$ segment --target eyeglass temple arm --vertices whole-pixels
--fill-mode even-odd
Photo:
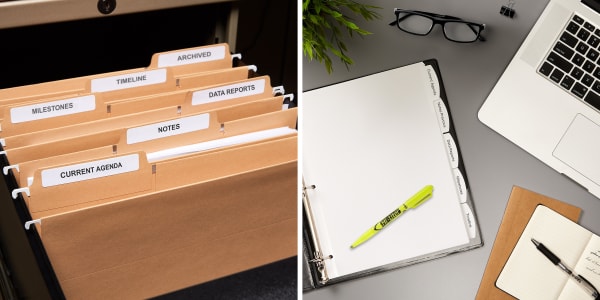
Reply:
[[[478,39],[483,42],[484,41],[486,41],[485,37],[481,35],[481,31],[478,32],[471,24],[467,24],[470,29],[476,34]],[[482,24],[483,28],[485,28],[485,24]]]

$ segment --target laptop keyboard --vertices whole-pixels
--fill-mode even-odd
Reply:
[[[590,23],[577,15],[574,15],[556,41],[553,48],[539,68],[538,72],[562,88],[581,100],[600,110],[600,27]]]

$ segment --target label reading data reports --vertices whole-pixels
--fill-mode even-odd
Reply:
[[[243,97],[261,94],[265,91],[265,87],[266,83],[265,79],[259,79],[241,83],[218,87],[194,92],[192,98],[192,105],[197,105]]]

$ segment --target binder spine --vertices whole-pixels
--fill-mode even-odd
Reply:
[[[314,189],[317,187],[313,185],[306,186],[304,182],[303,183],[302,195],[305,217],[305,226],[304,231],[309,237],[305,238],[306,242],[309,243],[308,256],[309,254],[308,262],[311,264],[315,274],[317,284],[321,286],[326,284],[329,280],[325,264],[325,260],[334,258],[332,255],[323,255],[317,234],[315,230],[314,222],[307,192],[307,190]]]

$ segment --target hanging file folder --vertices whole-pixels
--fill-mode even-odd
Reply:
[[[467,179],[438,66],[434,59],[303,92],[303,117],[300,127],[303,149],[303,176],[304,244],[306,289],[320,287],[474,248],[482,244]],[[433,185],[431,197],[424,203],[405,212],[390,213],[423,187]],[[368,228],[376,228],[377,234],[358,246],[352,243]]]
[[[146,299],[243,271],[297,255],[297,112],[292,95],[286,95],[283,87],[272,85],[269,75],[256,75],[256,66],[232,67],[233,58],[226,43],[155,54],[148,68],[120,71],[8,89],[0,91],[0,146],[0,167],[8,193],[0,195],[1,206],[14,208],[47,286],[53,297],[72,299]]]
[[[185,88],[181,87],[181,79],[177,83],[173,82],[162,87],[159,92],[155,91],[151,92],[144,88],[131,89],[128,94],[112,95],[105,93],[87,93],[79,94],[73,97],[60,97],[42,98],[32,101],[0,106],[3,116],[0,121],[0,130],[4,137],[54,127],[63,126],[127,113],[113,106],[123,103],[136,102],[143,102],[144,106],[142,108],[124,104],[120,105],[128,108],[127,112],[132,113],[135,108],[139,111],[155,107],[163,107],[175,102],[182,103],[188,93],[192,91],[237,80],[246,79],[254,66],[231,68],[213,72],[204,72],[195,74],[189,77],[194,79],[190,82],[186,81]]]
[[[148,67],[125,70],[66,79],[29,85],[4,89],[0,90],[0,104],[21,103],[37,99],[53,97],[64,95],[75,95],[87,92],[99,92],[99,90],[93,90],[92,85],[102,89],[106,89],[105,78],[121,79],[123,81],[131,81],[124,85],[129,87],[137,85],[130,75],[146,71],[154,72],[145,75],[156,80],[168,67],[172,70],[175,77],[182,77],[194,73],[229,68],[233,65],[232,61],[235,56],[241,59],[241,55],[230,55],[228,43],[213,45],[158,53],[154,54]]]

